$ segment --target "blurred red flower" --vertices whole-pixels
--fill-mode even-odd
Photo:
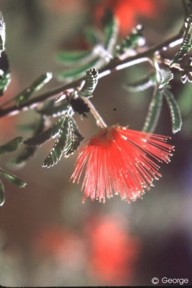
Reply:
[[[37,254],[43,256],[47,256],[52,257],[56,259],[60,259],[62,261],[69,260],[69,256],[70,257],[74,258],[70,260],[76,261],[75,260],[75,259],[82,251],[83,247],[82,242],[78,235],[74,233],[68,229],[64,227],[52,226],[50,226],[46,228],[41,230],[40,232],[36,237],[34,244],[34,248]]]
[[[89,269],[91,275],[93,275],[101,281],[105,281],[105,284],[121,285],[125,284],[129,281],[130,282],[133,275],[135,265],[139,254],[140,248],[140,244],[139,240],[135,237],[128,234],[126,229],[119,217],[115,216],[111,217],[98,217],[91,220],[88,226],[87,231],[89,242],[90,260],[88,269]]]
[[[38,233],[37,233],[33,242],[32,243],[33,250],[41,266],[45,263],[53,263],[58,270],[65,269],[63,276],[65,279],[66,273],[72,277],[76,277],[85,273],[83,277],[88,277],[93,284],[96,280],[98,284],[125,284],[132,279],[135,266],[140,251],[141,245],[139,239],[134,236],[130,235],[127,229],[127,224],[121,220],[120,215],[119,214],[104,217],[96,215],[86,221],[80,230],[77,232],[65,227],[56,225],[51,225],[43,229]]]
[[[99,4],[96,6],[95,15],[97,21],[100,21],[104,15],[105,10],[107,9],[111,9],[113,13],[117,18],[119,21],[120,30],[120,34],[124,36],[128,34],[135,25],[136,27],[137,21],[137,17],[140,16],[155,17],[159,11],[161,11],[162,7],[162,3],[158,1],[150,0],[144,0],[146,1],[140,0],[105,0],[100,2],[100,6]]]
[[[134,200],[141,197],[144,194],[145,190],[149,190],[152,185],[154,179],[158,179],[161,175],[158,171],[160,167],[156,162],[162,162],[169,163],[174,147],[166,143],[168,137],[160,135],[131,130],[117,125],[106,128],[100,130],[98,134],[85,143],[80,151],[76,164],[75,169],[71,177],[72,182],[79,182],[79,181],[84,171],[84,179],[82,185],[82,190],[84,190],[84,194],[83,203],[88,196],[93,200],[95,199],[105,203],[105,197],[109,198],[113,196],[113,189],[116,194],[120,194],[121,198],[127,201]]]

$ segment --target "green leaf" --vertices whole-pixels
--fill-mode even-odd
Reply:
[[[7,55],[4,50],[1,54],[0,59],[0,69],[1,73],[0,78],[0,95],[1,97],[4,93],[4,92],[7,88],[10,82],[11,78],[9,70],[9,63]]]
[[[171,66],[174,66],[175,63],[180,63],[186,55],[187,54],[191,51],[192,47],[192,4],[191,0],[187,1],[184,0],[183,2],[185,6],[185,11],[186,15],[185,20],[182,31],[180,32],[183,32],[183,41],[173,60],[171,64]]]
[[[4,90],[5,92],[7,88],[10,83],[11,79],[9,72],[8,74],[4,74],[1,76],[0,77],[0,96],[2,96],[4,92]]]
[[[68,120],[68,128],[67,139],[64,151],[64,155],[66,158],[73,154],[77,149],[80,144],[80,143],[83,139],[83,138],[78,129],[77,125],[75,121],[71,116]]]
[[[145,45],[145,37],[144,39],[143,34],[142,32],[143,28],[141,25],[137,25],[128,36],[124,38],[120,44],[116,46],[116,53],[114,53],[118,56],[120,56],[122,55],[130,50],[130,51],[135,50],[140,47]]]
[[[5,50],[5,35],[6,37],[5,32],[5,24],[2,13],[0,11],[0,54],[1,56],[1,52]]]
[[[61,118],[57,120],[52,127],[40,133],[36,134],[32,137],[24,141],[24,144],[31,146],[37,146],[41,145],[50,140],[58,134],[63,124],[63,119]]]
[[[80,92],[79,93],[80,96],[89,97],[91,97],[95,89],[98,82],[98,71],[94,68],[91,69],[86,72],[86,74],[85,83]]]
[[[1,169],[0,170],[0,175],[6,179],[8,181],[14,184],[20,188],[24,188],[27,184],[27,183],[14,175],[8,172]]]
[[[142,130],[146,132],[153,132],[157,124],[160,114],[162,107],[162,103],[163,97],[162,92],[158,90],[153,96],[151,101],[149,107],[146,119]]]
[[[23,150],[12,163],[16,165],[18,165],[23,166],[30,157],[34,156],[35,153],[37,148],[33,146],[28,146],[23,149]],[[45,125],[45,121],[44,117],[41,117],[39,121],[35,126],[35,128],[33,134],[34,135],[41,133],[41,131],[43,131]]]
[[[176,133],[181,130],[182,123],[181,112],[180,114],[180,109],[173,95],[170,90],[166,89],[162,91],[164,95],[170,110],[171,119],[172,123],[172,132],[175,133]]]
[[[80,133],[77,127],[76,123],[72,117],[69,116],[62,119],[62,125],[59,131],[59,134],[56,140],[52,149],[47,157],[43,163],[42,166],[48,168],[53,166],[57,164],[60,160],[63,154],[65,157],[69,157],[76,150],[83,138]]]
[[[88,41],[91,46],[98,46],[96,45],[101,44],[102,40],[101,34],[99,30],[94,27],[86,27],[84,32],[86,40]]]
[[[159,69],[161,70],[157,71],[159,80],[159,89],[161,89],[167,85],[173,78],[174,77],[172,72],[168,69]]]
[[[108,20],[106,26],[105,24],[104,35],[105,39],[104,44],[105,49],[110,53],[112,53],[116,44],[118,37],[118,33],[119,29],[118,29],[119,27],[117,19],[112,15],[111,15]]]
[[[62,155],[65,147],[67,137],[68,121],[68,117],[64,117],[66,118],[62,118],[62,124],[59,131],[59,134],[56,140],[52,149],[47,157],[44,161],[42,165],[44,167],[48,168],[53,166],[56,165],[61,158]]]
[[[90,56],[92,52],[90,51],[65,51],[63,50],[57,54],[56,59],[57,61],[62,63],[63,64],[69,65],[77,64],[77,62],[80,62],[86,59]]]
[[[84,76],[85,72],[90,69],[97,66],[99,63],[99,67],[101,64],[101,60],[98,58],[96,58],[90,62],[85,64],[80,67],[76,67],[69,70],[64,71],[59,73],[58,78],[61,81],[69,81],[78,79],[83,76]]]
[[[35,91],[34,92],[38,91],[44,87],[52,78],[53,76],[51,72],[47,72],[43,74],[34,81],[31,86],[31,90]]]
[[[0,147],[0,155],[6,153],[12,152],[18,149],[20,146],[22,142],[23,138],[21,137],[17,137],[7,143],[1,146]]]
[[[5,37],[5,24],[2,13],[0,11],[0,73],[0,96],[2,96],[7,88],[10,82],[10,80],[9,63],[7,55],[5,52]]]
[[[140,92],[148,89],[151,87],[155,86],[156,84],[156,80],[154,76],[154,74],[150,74],[152,75],[149,75],[133,83],[129,83],[125,85],[124,84],[124,89],[129,92],[134,93]]]
[[[0,206],[4,206],[3,205],[5,202],[5,192],[3,183],[0,181]]]
[[[24,145],[25,144],[29,146],[39,146],[43,144],[49,140],[54,136],[52,128],[50,128],[46,130],[24,141]]]
[[[70,107],[69,103],[65,100],[63,101],[57,102],[53,101],[49,101],[41,110],[38,110],[38,114],[39,113],[43,115],[56,117],[64,115],[68,113],[70,108]]]
[[[182,44],[181,45],[181,46],[173,59],[172,63],[171,63],[170,67],[174,66],[175,63],[177,63],[181,62],[186,55],[186,54],[190,52],[192,48],[192,32],[191,30],[190,33],[185,35],[183,39],[184,39]],[[192,30],[192,28],[190,29]]]
[[[29,147],[25,147],[23,150],[17,157],[13,162],[12,160],[12,164],[19,166],[22,166],[26,164],[27,160],[33,156],[34,156],[34,155],[36,151],[36,147],[30,146]]]
[[[25,89],[15,97],[16,105],[19,106],[20,106],[30,98],[34,92],[38,91],[46,84],[52,79],[52,73],[48,72],[43,74],[34,81],[29,87]]]

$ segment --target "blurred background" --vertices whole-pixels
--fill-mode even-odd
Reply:
[[[190,84],[183,85],[178,77],[172,82],[172,90],[181,108],[184,123],[181,132],[172,136],[172,142],[175,146],[175,153],[170,164],[161,168],[162,177],[151,191],[147,192],[142,199],[131,204],[121,201],[119,197],[114,197],[104,204],[88,201],[82,205],[82,193],[79,185],[69,183],[77,154],[63,160],[56,166],[50,169],[41,168],[41,164],[49,152],[50,147],[40,148],[37,154],[20,170],[12,171],[28,183],[27,187],[21,190],[6,182],[6,202],[0,209],[0,284],[8,286],[99,286],[103,285],[150,286],[152,277],[188,278],[191,283],[192,251],[191,245],[192,237],[192,176],[192,101]],[[144,24],[144,34],[150,47],[176,34],[182,26],[183,16],[182,1],[148,0],[40,0],[0,0],[0,9],[3,13],[7,31],[6,49],[9,59],[12,76],[12,81],[3,98],[9,99],[14,96],[28,85],[41,74],[48,71],[57,72],[63,69],[55,60],[56,53],[62,49],[83,49],[86,45],[84,38],[84,30],[88,27],[95,26],[100,27],[100,21],[105,8],[111,8],[120,21],[120,37],[126,36],[137,23]],[[101,80],[96,89],[93,102],[108,124],[118,123],[140,130],[143,125],[152,93],[150,89],[145,92],[134,94],[128,93],[121,87],[127,82],[131,82],[147,72],[148,67],[142,65],[119,72]],[[23,123],[29,123],[37,117],[31,112],[24,112],[20,115],[0,119],[0,139],[2,144],[18,135],[29,136],[18,128]],[[171,135],[171,124],[170,115],[165,102],[156,133]],[[78,115],[76,119],[83,135],[92,136],[97,129],[91,116],[82,120]],[[1,165],[7,168],[9,161],[15,157],[11,154],[1,159]],[[53,82],[49,87],[53,88],[62,83]],[[174,55],[174,49],[169,56]]]

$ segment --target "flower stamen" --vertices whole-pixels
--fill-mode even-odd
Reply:
[[[120,198],[129,202],[142,197],[146,190],[148,191],[153,185],[153,181],[158,179],[162,176],[158,171],[160,167],[159,163],[169,163],[174,147],[166,142],[169,138],[166,136],[131,130],[117,125],[110,127],[101,129],[98,134],[85,143],[81,149],[77,161],[75,169],[71,177],[72,182],[78,182],[84,173],[84,177],[82,187],[84,194],[83,203],[89,196],[92,200],[96,199],[100,202],[105,202],[106,197],[110,199],[113,195],[120,194]]]

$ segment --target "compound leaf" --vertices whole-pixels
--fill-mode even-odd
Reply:
[[[98,82],[98,71],[94,68],[91,69],[86,72],[86,74],[85,83],[80,92],[79,93],[80,96],[89,97],[91,97],[95,89]]]
[[[77,64],[77,62],[79,62],[83,61],[88,58],[91,54],[91,51],[65,51],[63,50],[57,54],[56,59],[57,61],[62,63],[63,64],[70,65]]]
[[[87,63],[86,64],[79,67],[76,67],[59,73],[58,78],[61,81],[65,81],[63,80],[69,81],[77,79],[83,76],[86,71],[96,66],[97,66],[100,61],[100,60],[98,57],[93,60]]]
[[[150,74],[152,75],[148,75],[148,76],[138,80],[139,81],[137,81],[133,83],[129,83],[125,85],[124,84],[124,89],[128,91],[128,92],[135,93],[143,91],[149,89],[151,87],[155,86],[156,84],[156,80],[154,76],[154,74]]]
[[[190,21],[186,22],[187,26],[187,27],[184,33],[183,37],[183,41],[180,48],[179,49],[174,57],[173,62],[172,60],[171,66],[174,66],[175,63],[177,63],[181,62],[186,55],[186,54],[190,52],[192,48],[192,23],[190,18]]]
[[[37,147],[33,146],[26,146],[23,150],[17,157],[13,162],[13,164],[20,165],[24,165],[28,159],[34,155],[36,151]],[[35,127],[33,134],[35,136],[37,134],[41,133],[41,131],[43,131],[45,124],[45,120],[42,116],[39,121]]]
[[[24,188],[27,184],[27,183],[14,175],[9,172],[5,171],[1,169],[0,170],[0,175],[8,181],[14,184],[20,188]]]
[[[176,133],[181,130],[182,123],[181,112],[180,114],[180,109],[173,95],[170,90],[166,89],[163,92],[164,95],[170,110],[171,119],[172,123],[172,132],[175,133]]]
[[[69,110],[70,106],[68,102],[64,101],[56,102],[51,100],[40,110],[38,110],[38,114],[39,113],[43,115],[57,117],[59,116],[64,115],[69,112]]]
[[[62,155],[65,147],[67,137],[68,121],[68,117],[66,117],[61,119],[62,123],[62,124],[60,127],[58,136],[54,144],[54,145],[46,159],[44,161],[42,165],[44,167],[48,168],[53,166],[56,165],[61,158]]]
[[[24,147],[23,151],[20,153],[14,161],[12,161],[12,164],[19,165],[19,166],[23,166],[27,161],[28,160],[33,156],[34,156],[34,155],[36,151],[36,147],[32,147],[33,146],[29,147]]]
[[[5,32],[5,24],[2,13],[0,11],[0,54],[1,56],[1,52],[4,51],[5,47],[5,35],[6,37]]]
[[[36,134],[32,137],[24,141],[24,144],[31,146],[37,146],[41,145],[55,137],[58,134],[61,127],[63,123],[63,119],[59,118],[53,125],[53,126],[46,130]]]
[[[146,132],[153,132],[155,128],[159,118],[162,106],[162,102],[163,98],[162,92],[158,90],[153,96],[151,101],[149,107],[146,119],[142,130]]]
[[[1,71],[0,76],[0,95],[1,97],[4,93],[4,92],[7,88],[10,82],[11,78],[9,68],[9,63],[7,55],[4,50],[1,54],[0,59],[0,73]]]
[[[69,116],[68,116],[62,119],[62,125],[59,131],[59,133],[54,145],[49,154],[43,163],[42,166],[48,168],[53,166],[57,164],[60,160],[63,154],[66,157],[70,156],[76,150],[80,143],[83,138],[81,135],[73,118]]]
[[[21,137],[17,137],[7,143],[1,146],[0,147],[0,155],[6,153],[12,152],[18,149],[20,146],[22,142],[23,138]]]
[[[2,207],[5,202],[5,191],[3,183],[0,181],[0,207],[1,205]]]
[[[110,53],[112,53],[116,44],[118,36],[119,27],[117,19],[110,13],[109,18],[108,16],[108,21],[105,22],[107,22],[104,29],[104,35],[105,39],[104,44],[105,49]]]
[[[67,139],[64,151],[64,156],[67,157],[68,157],[75,152],[80,144],[80,143],[83,139],[83,138],[78,129],[77,125],[75,121],[71,116],[68,121],[68,130]]]
[[[131,55],[133,55],[134,50],[138,50],[136,49],[145,45],[145,39],[142,32],[143,28],[141,25],[137,25],[131,32],[130,34],[121,41],[121,43],[116,46],[116,50],[115,52],[116,56],[121,57],[124,53],[131,52],[130,56]]]
[[[159,89],[161,89],[167,85],[173,78],[173,73],[168,69],[161,69],[158,71],[159,81]]]
[[[20,106],[25,102],[32,96],[34,92],[38,91],[46,84],[50,81],[52,77],[52,73],[48,72],[43,74],[34,81],[30,86],[25,89],[15,97],[15,99],[17,106]]]

